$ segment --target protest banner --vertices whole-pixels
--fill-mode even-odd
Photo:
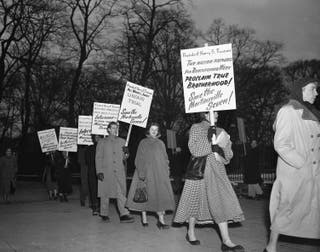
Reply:
[[[208,46],[199,48],[187,49],[181,50],[181,60],[185,108],[186,113],[192,113],[208,111],[215,111],[236,109],[236,103],[234,83],[233,63],[232,56],[232,44],[222,44],[224,45]]]
[[[149,113],[153,95],[153,90],[133,83],[127,82],[120,109],[118,120],[124,122],[141,127],[145,128],[147,124]]]
[[[40,143],[41,149],[43,153],[57,150],[58,146],[58,143],[55,131],[54,129],[46,129],[48,130],[39,131],[37,132],[39,141]]]
[[[94,102],[93,108],[92,129],[92,134],[103,135],[108,135],[107,128],[109,123],[113,121],[117,122],[120,106],[121,105],[115,104],[102,103]]]
[[[78,137],[77,141],[78,145],[93,145],[92,137],[91,133],[92,121],[92,116],[87,116],[81,115],[79,116],[78,117]]]
[[[77,128],[61,127],[60,126],[59,137],[58,150],[61,151],[73,152],[77,152],[77,142],[78,130]]]

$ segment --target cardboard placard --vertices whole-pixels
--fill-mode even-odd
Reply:
[[[54,151],[58,149],[58,143],[55,130],[53,129],[46,129],[48,130],[39,131],[37,132],[39,141],[40,143],[41,149],[43,153],[48,152]]]
[[[153,95],[153,90],[133,83],[127,82],[119,114],[118,120],[124,122],[141,127],[145,128],[147,124],[149,113]]]
[[[93,145],[92,137],[91,133],[92,121],[92,116],[87,116],[81,115],[79,116],[78,117],[78,137],[77,141],[78,145]]]
[[[59,135],[59,139],[58,150],[61,151],[73,152],[77,152],[77,145],[78,129],[76,128],[64,127],[60,127]]]
[[[92,130],[92,134],[103,135],[108,135],[107,128],[109,123],[113,121],[117,122],[120,106],[121,105],[115,104],[102,103],[94,102],[93,109]]]
[[[223,44],[225,45],[209,46],[205,47],[181,50],[181,59],[185,108],[186,113],[192,113],[208,111],[215,111],[236,109],[236,104],[233,67],[232,52],[232,44]]]

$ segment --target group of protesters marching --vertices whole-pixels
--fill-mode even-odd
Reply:
[[[218,226],[222,240],[221,251],[245,251],[244,246],[233,242],[229,234],[228,223],[244,221],[244,215],[237,196],[227,175],[226,166],[233,157],[232,144],[229,134],[223,129],[217,126],[219,110],[235,109],[235,96],[231,64],[229,73],[213,74],[209,76],[227,84],[225,86],[199,89],[185,85],[184,93],[186,113],[199,113],[201,120],[190,127],[188,146],[191,157],[186,169],[183,189],[177,207],[170,180],[169,160],[165,144],[160,138],[161,129],[159,123],[149,122],[147,127],[148,117],[153,91],[147,88],[128,82],[120,109],[116,106],[104,105],[108,113],[103,113],[101,104],[95,104],[98,112],[91,117],[90,130],[80,130],[70,128],[60,129],[59,145],[58,150],[50,151],[50,147],[58,145],[51,139],[52,131],[39,133],[39,139],[42,149],[46,156],[46,162],[44,175],[50,199],[58,199],[68,201],[67,195],[71,192],[71,165],[68,151],[77,152],[81,178],[80,203],[84,207],[88,195],[92,214],[100,216],[103,222],[110,222],[109,208],[110,198],[116,199],[120,222],[129,223],[136,221],[129,211],[141,211],[141,225],[145,228],[149,226],[147,213],[153,212],[157,214],[157,228],[169,230],[170,226],[165,219],[165,212],[174,211],[173,223],[187,223],[186,241],[191,245],[197,246],[201,244],[195,232],[195,225],[212,223]],[[273,125],[275,133],[274,146],[278,155],[277,176],[272,189],[270,200],[270,209],[271,231],[269,241],[263,252],[276,252],[279,234],[308,238],[320,239],[320,113],[313,105],[317,96],[318,81],[310,79],[302,79],[291,88],[289,99],[285,100],[276,113],[276,118]],[[135,169],[130,186],[127,191],[125,162],[130,155],[128,145],[132,124],[146,129],[146,137],[140,141],[134,161]],[[231,45],[222,50],[206,47],[197,50],[209,51],[205,53],[184,53],[182,59],[183,80],[189,80],[193,68],[212,69],[211,65],[197,66],[196,60],[203,61],[202,57],[189,59],[198,55],[226,53],[222,58],[232,57]],[[77,148],[75,132],[81,132],[93,139],[88,145]],[[118,121],[130,123],[126,140],[118,136],[119,126]],[[4,165],[7,159],[0,159],[0,166]],[[57,184],[52,181],[53,173],[56,178]],[[117,116],[111,115],[115,110],[119,112]],[[221,108],[215,107],[223,101]],[[204,98],[208,103],[201,102]],[[224,81],[225,76],[229,81]]]

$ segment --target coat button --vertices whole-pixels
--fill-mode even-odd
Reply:
[[[316,161],[313,161],[313,164],[316,164]]]
[[[312,138],[315,136],[311,135],[311,139]]]
[[[314,149],[314,148],[312,148],[311,150],[313,153]]]

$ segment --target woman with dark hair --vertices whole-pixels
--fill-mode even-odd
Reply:
[[[173,192],[169,176],[169,162],[165,146],[165,144],[159,139],[160,135],[160,128],[158,123],[152,123],[148,128],[147,138],[144,138],[139,144],[135,160],[136,169],[132,181],[128,197],[127,206],[130,210],[142,211],[142,226],[148,226],[146,211],[157,212],[159,218],[156,226],[160,229],[168,229],[169,225],[165,224],[164,215],[166,210],[175,210],[175,204]],[[137,203],[133,201],[134,195],[137,187],[142,185],[146,185],[146,189],[148,198],[147,202],[141,203]]]
[[[277,113],[277,115],[274,125],[275,134],[274,139],[274,148],[278,154],[277,171],[277,177],[273,185],[269,205],[271,224],[271,231],[269,241],[264,251],[267,252],[276,252],[278,238],[280,234],[291,236],[307,238],[320,239],[320,159],[320,111],[316,109],[313,105],[318,94],[317,90],[318,84],[315,80],[307,79],[296,82],[291,88],[291,93],[289,101],[284,104]]]
[[[10,203],[9,198],[10,190],[12,182],[14,185],[15,181],[15,177],[17,172],[17,162],[16,158],[12,153],[12,152],[11,148],[7,148],[5,152],[5,156],[1,157],[0,160],[0,192],[2,196],[5,203]]]
[[[244,217],[238,200],[226,173],[225,165],[229,163],[233,155],[231,148],[231,144],[230,137],[223,129],[210,126],[209,117],[209,113],[203,113],[203,120],[199,123],[193,124],[190,130],[188,145],[193,159],[198,161],[203,165],[188,165],[185,177],[185,183],[174,220],[174,222],[179,223],[188,222],[188,230],[186,236],[186,240],[192,245],[199,245],[200,241],[196,239],[195,232],[195,224],[217,223],[222,239],[221,251],[232,251],[241,252],[245,249],[240,245],[235,245],[231,240],[228,230],[228,223],[242,221]],[[218,113],[214,111],[214,121],[217,122],[218,117]]]

